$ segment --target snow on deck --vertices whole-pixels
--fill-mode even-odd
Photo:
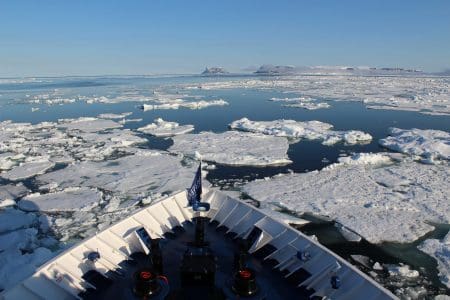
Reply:
[[[450,289],[450,231],[442,240],[434,239],[430,239],[426,240],[418,246],[419,250],[424,252],[435,258],[438,263],[439,276],[442,282]]]
[[[176,122],[171,122],[165,121],[161,118],[158,118],[153,121],[155,122],[142,127],[137,129],[137,131],[156,136],[161,137],[167,137],[176,135],[183,134],[190,132],[194,130],[194,125],[181,125]]]
[[[283,165],[291,163],[287,155],[288,145],[287,140],[283,138],[264,135],[260,134],[239,132],[235,131],[229,131],[222,133],[203,132],[199,134],[189,134],[173,137],[174,144],[168,150],[174,153],[181,153],[187,156],[194,157],[196,152],[200,153],[204,160],[227,165],[245,166],[243,165],[254,166]]]
[[[259,121],[252,121],[246,118],[242,118],[231,123],[230,128],[243,131],[255,132],[269,135],[286,137],[296,139],[322,140],[322,144],[327,145],[331,145],[340,142],[344,142],[348,144],[366,143],[371,141],[372,137],[370,134],[355,130],[345,131],[332,131],[333,125],[318,121],[307,121],[303,122],[292,120]]]
[[[385,167],[372,167],[368,165],[343,165],[339,167],[299,174],[290,174],[277,176],[267,180],[260,180],[249,183],[243,187],[243,191],[258,201],[278,204],[298,213],[311,213],[332,218],[373,243],[379,243],[383,241],[404,242],[412,242],[434,228],[425,222],[450,223],[450,200],[448,191],[450,172],[447,166],[437,165],[425,165],[410,161],[406,161],[399,164]]]
[[[408,130],[396,128],[390,128],[389,132],[390,136],[379,141],[380,145],[394,151],[396,151],[412,155],[423,156],[429,163],[439,159],[450,160],[450,133],[438,130],[432,130],[412,129]]]

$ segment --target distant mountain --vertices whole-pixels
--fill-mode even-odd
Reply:
[[[218,75],[229,74],[229,72],[224,69],[225,68],[219,67],[209,67],[211,68],[206,67],[204,71],[200,74],[205,75]]]
[[[423,72],[419,70],[411,69],[383,67],[384,68],[368,67],[335,66],[321,66],[305,67],[283,66],[278,66],[266,64],[261,66],[254,74],[261,75],[299,75],[303,74],[320,75],[391,75],[406,75],[423,74]]]

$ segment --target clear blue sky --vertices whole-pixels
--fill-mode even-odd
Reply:
[[[120,1],[108,0],[53,0],[1,0],[0,5],[0,76],[75,75],[114,74],[187,73],[198,73],[206,66],[223,66],[233,71],[266,63],[302,66],[325,65],[336,65],[393,66],[419,68],[428,71],[437,71],[450,67],[450,0],[435,1],[397,0],[374,1],[364,0],[351,1],[343,0],[328,1],[316,0],[301,1],[289,0],[266,1],[224,0],[219,1],[125,0]]]

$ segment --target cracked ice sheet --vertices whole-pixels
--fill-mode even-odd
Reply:
[[[181,166],[179,157],[173,156],[151,151],[137,150],[136,154],[119,158],[118,159],[99,162],[95,162],[87,161],[71,165],[63,169],[46,174],[37,177],[37,182],[41,185],[57,183],[59,188],[63,188],[79,186],[98,188],[102,190],[114,192],[116,196],[138,199],[155,194],[170,193],[176,191],[183,190],[191,185],[193,169]]]
[[[166,137],[183,134],[190,132],[194,130],[194,125],[179,125],[179,123],[165,121],[161,118],[158,118],[153,121],[155,122],[142,127],[137,129],[137,131],[152,135],[159,137]]]
[[[441,159],[450,160],[450,135],[448,132],[437,130],[427,130],[415,129],[405,130],[397,128],[390,128],[389,131],[390,136],[379,141],[380,145],[394,151],[396,151],[412,155],[416,155],[424,157],[430,163],[437,159]]]
[[[259,121],[252,121],[246,118],[242,118],[231,123],[230,127],[237,130],[262,133],[262,134],[286,137],[294,139],[299,139],[301,138],[313,140],[322,140],[322,144],[327,145],[331,145],[340,142],[344,142],[348,144],[367,143],[372,140],[372,135],[359,131],[354,130],[346,131],[332,131],[333,125],[318,121],[310,121],[302,122],[291,120]]]
[[[94,189],[84,188],[69,188],[59,192],[43,194],[35,193],[22,198],[18,203],[19,208],[25,211],[41,211],[45,212],[68,211],[88,211],[99,204],[102,199],[102,193]]]
[[[438,165],[425,165],[410,161],[406,161],[399,164],[381,168],[375,168],[368,165],[349,165],[343,164],[339,167],[306,173],[283,175],[266,180],[260,180],[249,183],[243,187],[243,191],[258,201],[280,204],[290,210],[300,213],[307,212],[322,216],[328,216],[357,233],[372,243],[379,243],[383,241],[412,242],[434,228],[425,222],[450,223],[450,200],[448,192],[450,173],[448,166]]]
[[[211,82],[201,83],[194,85],[185,85],[186,90],[200,88],[204,90],[212,90],[241,88],[269,90],[297,93],[303,97],[318,98],[337,101],[361,101],[369,108],[396,110],[416,111],[426,114],[437,114],[450,115],[450,79],[446,77],[422,77],[404,76],[382,77],[360,76],[286,76],[274,79],[270,78]]]
[[[435,258],[438,263],[439,277],[443,284],[450,288],[450,231],[442,240],[434,239],[430,239],[426,240],[418,246],[418,249],[422,251]]]
[[[168,150],[174,153],[181,153],[187,156],[194,157],[198,151],[204,160],[227,165],[245,166],[243,165],[254,166],[283,165],[291,163],[287,155],[288,143],[285,138],[276,137],[259,134],[232,131],[221,133],[203,132],[199,134],[189,134],[172,137],[174,143]]]

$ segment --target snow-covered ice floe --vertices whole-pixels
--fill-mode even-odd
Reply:
[[[142,197],[154,194],[170,193],[188,187],[192,178],[192,169],[184,168],[180,166],[180,158],[158,152],[147,150],[137,150],[135,154],[118,158],[117,159],[98,162],[87,161],[73,164],[63,169],[48,173],[37,177],[36,180],[39,185],[43,185],[55,183],[59,189],[63,189],[73,187],[80,187],[97,188],[108,192],[112,192],[116,195],[124,199],[134,198],[138,199]]]
[[[305,109],[309,110],[313,110],[329,108],[330,106],[328,103],[324,102],[320,102],[316,101],[309,97],[296,97],[292,98],[272,98],[269,100],[273,101],[286,103],[282,106],[289,107],[296,107]]]
[[[450,223],[450,200],[448,191],[450,171],[446,165],[426,165],[411,161],[404,161],[398,164],[381,167],[376,167],[366,164],[342,164],[341,166],[307,173],[279,175],[267,180],[259,180],[246,184],[242,190],[256,200],[263,202],[275,203],[297,213],[310,213],[331,218],[373,243],[379,243],[383,241],[404,242],[412,242],[434,228],[426,222]]]
[[[98,115],[98,118],[105,119],[123,119],[132,114],[132,112],[127,112],[119,114],[111,113],[105,113]]]
[[[179,109],[180,108],[197,109],[201,109],[212,106],[221,106],[228,105],[228,102],[221,99],[216,100],[212,100],[204,101],[206,100],[194,101],[188,101],[181,99],[173,100],[161,103],[153,104],[143,104],[142,107],[143,111],[154,110]]]
[[[156,136],[161,137],[165,137],[183,134],[190,132],[194,130],[194,125],[179,125],[179,123],[165,121],[161,118],[158,118],[153,121],[155,122],[142,127],[137,129],[137,131]]]
[[[218,163],[226,165],[256,166],[283,165],[291,163],[287,156],[288,144],[287,140],[283,138],[264,135],[260,134],[231,131],[221,133],[204,132],[197,134],[189,134],[172,137],[174,143],[168,150],[174,153],[181,153],[187,156],[195,157],[195,153],[199,152],[202,156],[204,160]]]
[[[435,239],[431,239],[425,240],[422,244],[418,246],[419,250],[420,250],[430,255],[435,258],[438,263],[439,276],[442,282],[450,289],[450,232],[441,240]]]
[[[102,199],[102,193],[98,190],[86,188],[69,188],[59,192],[40,194],[38,193],[29,195],[23,198],[18,203],[19,208],[25,211],[41,211],[45,212],[66,211],[74,211],[76,210],[87,211],[98,205]]]
[[[407,154],[421,156],[425,158],[425,162],[433,163],[434,161],[439,159],[450,160],[450,133],[444,131],[436,130],[409,129],[411,130],[395,128],[390,128],[389,131],[390,136],[379,141],[380,145],[389,149]]]
[[[344,142],[347,144],[368,143],[372,140],[372,136],[370,134],[355,130],[345,131],[333,131],[333,125],[318,121],[307,121],[303,122],[292,120],[259,121],[252,121],[246,118],[242,118],[231,123],[230,128],[243,131],[255,132],[270,135],[297,139],[322,140],[322,144],[327,145],[331,145],[340,142]]]

